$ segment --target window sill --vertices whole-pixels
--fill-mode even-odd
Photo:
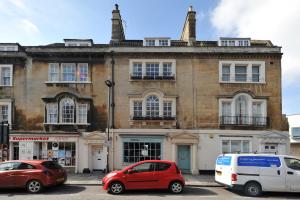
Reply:
[[[266,84],[266,82],[244,82],[230,81],[219,81],[220,84]]]
[[[93,82],[87,81],[83,82],[79,81],[46,81],[45,84],[90,84]]]
[[[13,85],[0,85],[0,87],[13,87]]]
[[[44,125],[90,125],[90,123],[44,123]]]

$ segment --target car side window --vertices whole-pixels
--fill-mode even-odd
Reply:
[[[0,171],[4,171],[15,170],[19,168],[17,167],[21,164],[20,163],[14,162],[6,162],[8,163],[4,163],[0,164]]]
[[[18,167],[18,169],[35,169],[35,167],[29,164],[25,163],[21,163]]]
[[[300,161],[299,159],[289,158],[284,158],[286,164],[288,168],[290,168],[294,170],[299,170],[300,172]]]
[[[162,171],[166,170],[170,168],[171,164],[167,163],[156,163],[156,167],[155,170],[158,171]]]
[[[149,172],[154,171],[155,167],[155,163],[147,162],[148,163],[144,163],[136,166],[132,168],[132,170],[134,173]]]

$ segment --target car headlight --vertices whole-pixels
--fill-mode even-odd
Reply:
[[[111,174],[110,172],[107,176],[107,178],[109,178],[116,175],[118,173],[113,172]]]

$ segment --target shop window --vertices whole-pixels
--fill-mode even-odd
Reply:
[[[250,141],[248,140],[223,140],[222,143],[222,153],[250,153]]]
[[[39,154],[39,159],[44,160],[49,160],[54,161],[58,163],[63,166],[75,166],[76,164],[76,146],[75,142],[48,142],[46,143],[40,143],[39,148],[40,156]]]
[[[161,158],[161,143],[149,142],[124,142],[123,145],[123,161],[126,163],[132,163],[141,161],[146,160],[160,160]]]

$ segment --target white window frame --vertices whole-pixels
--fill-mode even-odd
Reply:
[[[59,108],[60,114],[60,123],[63,124],[75,124],[75,113],[76,105],[74,99],[67,97],[60,100],[60,110]],[[72,116],[69,118],[62,117],[64,116],[64,102],[65,102],[68,101],[72,102],[73,110]],[[69,122],[67,122],[67,119],[71,121]]]
[[[234,47],[246,47],[251,46],[251,38],[220,38],[218,42],[219,47],[220,46],[222,46],[227,47],[225,46]]]
[[[239,97],[243,95],[244,96],[247,98],[247,103],[248,103],[247,107],[247,111],[249,118],[253,117],[253,103],[260,103],[261,105],[261,117],[267,117],[267,100],[265,99],[254,99],[248,94],[244,93],[240,93],[231,98],[220,98],[219,101],[219,120],[221,116],[222,117],[223,106],[223,102],[231,103],[231,116],[236,116],[236,101]]]
[[[144,38],[143,45],[144,46],[152,47],[157,46],[165,47],[167,46],[171,46],[171,39],[169,38]]]
[[[0,51],[18,51],[18,45],[0,45]]]
[[[8,111],[8,120],[7,120],[10,126],[11,129],[12,125],[11,127],[12,119],[12,100],[8,99],[0,99],[0,106],[7,106],[8,108],[7,113]],[[2,115],[2,113],[0,114]],[[0,117],[2,118],[2,116]]]
[[[142,78],[146,76],[146,65],[150,63],[158,63],[159,65],[159,75],[157,76],[163,77],[163,64],[166,63],[170,63],[172,66],[172,76],[169,77],[173,77],[175,78],[171,80],[176,80],[176,60],[174,59],[130,59],[129,62],[129,80],[132,80],[137,81],[133,79],[131,79],[131,75],[133,75],[134,71],[134,64],[137,63],[141,63],[142,65]],[[163,80],[171,81],[167,79],[163,79],[159,81],[165,81]],[[142,80],[137,80],[140,81]]]
[[[143,115],[143,101],[141,100],[134,100],[133,103],[133,115],[131,116],[136,117],[142,117]],[[140,113],[140,115],[136,115],[135,113]],[[136,104],[141,104],[138,106],[136,106]]]
[[[11,64],[1,64],[0,67],[0,87],[6,87],[13,86],[13,65]],[[10,81],[9,85],[5,85],[1,83],[3,83],[2,70],[4,68],[9,68],[10,72],[9,71],[10,75]]]
[[[229,141],[229,152],[227,153],[232,153],[232,144],[231,146],[232,141],[239,141],[241,142],[240,146],[241,144],[241,152],[239,153],[248,153],[246,152],[242,152],[243,150],[243,142],[245,141],[249,142],[249,153],[253,152],[252,151],[252,139],[250,138],[234,137],[222,137],[220,141],[221,153],[225,153],[223,151],[223,141]]]
[[[89,67],[88,63],[78,63],[77,66],[77,72],[76,74],[78,75],[77,80],[77,82],[89,82]],[[87,79],[83,80],[79,80],[82,78],[80,77],[82,72],[81,73],[81,68],[86,68],[86,76],[85,78]]]
[[[172,117],[176,117],[176,97],[165,97],[164,95],[157,93],[151,92],[146,94],[142,97],[136,97],[132,98],[132,96],[129,100],[130,108],[130,116],[133,117],[134,115],[134,102],[137,101],[141,101],[142,103],[142,117],[146,117],[146,103],[148,97],[153,95],[158,97],[159,101],[159,117],[163,117],[164,116],[163,103],[164,102],[172,102]]]
[[[65,42],[65,46],[68,47],[90,47],[92,46],[91,42],[87,41],[67,41],[69,42]]]
[[[75,101],[75,103],[77,108],[76,112],[77,111],[76,113],[77,117],[76,116],[77,124],[87,124],[88,110],[88,104],[86,103],[77,103],[77,105]]]
[[[47,122],[45,123],[53,124],[57,124],[58,122],[58,104],[56,103],[48,103],[46,104],[47,114]],[[52,121],[51,118],[52,115],[56,115],[56,119],[54,118],[55,120]],[[55,112],[52,112],[53,111]]]
[[[243,83],[260,84],[264,84],[266,83],[265,78],[265,61],[238,61],[226,60],[222,60],[220,61],[219,62],[219,83]],[[235,81],[235,67],[240,65],[242,66],[246,66],[247,72],[246,82],[240,81]],[[230,66],[230,76],[229,81],[223,81],[222,78],[222,72],[223,66]],[[259,74],[260,72],[259,78],[259,82],[253,82],[252,77],[252,66],[259,66]]]
[[[49,82],[59,82],[60,78],[60,68],[59,63],[49,63],[48,72],[48,78]],[[55,80],[52,79],[52,74],[57,74],[57,79]],[[56,72],[52,72],[52,67],[55,67],[56,68]]]

